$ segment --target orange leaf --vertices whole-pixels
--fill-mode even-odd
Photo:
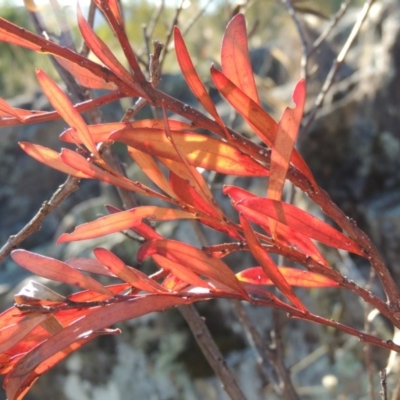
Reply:
[[[95,238],[132,228],[141,223],[142,219],[156,220],[161,221],[181,219],[195,219],[199,218],[195,214],[180,210],[160,207],[156,206],[143,206],[101,217],[91,222],[88,222],[77,226],[73,232],[69,234],[66,233],[61,235],[57,242],[58,244],[68,242]]]
[[[65,164],[61,159],[60,154],[48,148],[38,145],[26,142],[19,142],[20,147],[29,155],[38,161],[55,169],[78,178],[91,178],[88,175]]]
[[[278,267],[278,269],[289,285],[310,288],[333,287],[339,286],[338,283],[324,276],[310,272],[288,267]],[[253,267],[240,272],[236,276],[241,282],[245,282],[257,285],[274,285],[271,279],[267,276],[262,267]]]
[[[61,156],[61,160],[69,166],[85,174],[91,178],[95,179],[129,190],[144,194],[145,195],[152,195],[166,201],[170,201],[169,198],[147,187],[139,182],[134,182],[115,172],[113,173],[104,170],[87,160],[82,156],[75,152],[68,149],[62,149]]]
[[[256,103],[260,105],[261,104],[259,98],[250,61],[247,40],[246,23],[243,14],[236,14],[228,24],[224,34],[221,50],[221,61],[223,73],[238,87],[245,93]]]
[[[244,216],[240,213],[240,220],[247,243],[252,254],[262,267],[266,275],[270,278],[273,283],[297,308],[306,313],[307,309],[296,295],[272,259],[263,248],[260,244],[249,223]]]
[[[67,264],[58,260],[20,249],[12,251],[11,256],[14,261],[21,266],[31,272],[51,280],[61,282],[80,287],[81,288],[91,290],[110,296],[114,295],[97,281],[81,273]]]
[[[217,111],[215,106],[204,85],[200,79],[195,69],[185,44],[179,28],[175,26],[174,29],[174,36],[175,52],[180,68],[189,87],[193,93],[203,106],[221,126],[225,126]]]
[[[140,290],[146,291],[153,293],[165,292],[165,289],[160,285],[149,278],[146,275],[139,271],[129,267],[119,258],[111,252],[106,249],[102,248],[97,248],[93,251],[96,258],[114,274],[119,277],[123,281],[128,283],[134,287]]]
[[[256,162],[250,157],[229,144],[220,140],[204,135],[188,132],[174,132],[174,140],[176,145],[185,156],[189,164],[211,170],[230,175],[247,176],[268,176],[268,170],[264,167]],[[143,128],[132,130],[123,130],[112,133],[109,138],[121,142],[158,157],[168,158],[175,161],[181,161],[180,157],[166,136],[164,130],[158,129]]]
[[[253,222],[263,226],[267,225],[267,218],[272,218],[283,222],[290,227],[305,235],[335,248],[343,249],[363,256],[363,253],[354,241],[335,229],[331,226],[312,215],[290,204],[284,203],[269,199],[263,198],[247,198],[233,205],[235,208]],[[284,214],[284,219],[277,214],[278,205]]]
[[[92,89],[116,90],[118,89],[117,85],[113,82],[107,82],[100,76],[96,75],[87,69],[74,62],[67,60],[67,59],[55,56],[55,58],[60,65],[73,75],[73,76],[80,85],[87,88]]]
[[[101,158],[94,143],[91,137],[87,126],[83,118],[75,108],[72,103],[63,91],[56,85],[54,81],[47,76],[43,71],[37,69],[36,75],[40,85],[44,93],[50,102],[59,114],[75,131],[76,135],[89,151],[97,157],[95,158]]]
[[[7,28],[2,27],[3,23],[7,26],[8,25],[12,25],[21,31],[21,28],[2,18],[0,18],[0,41],[9,43],[26,48],[31,50],[38,51],[38,52],[42,50],[40,46],[18,35],[9,32]]]
[[[65,261],[69,266],[78,270],[95,274],[113,277],[116,277],[112,272],[97,260],[90,258],[73,258]]]
[[[131,157],[137,164],[140,168],[148,177],[151,181],[172,198],[176,198],[175,194],[169,183],[167,179],[152,156],[137,149],[128,145],[128,152]]]
[[[157,254],[153,254],[152,258],[159,266],[165,270],[170,272],[177,278],[186,283],[190,285],[206,288],[212,291],[212,288],[204,280],[200,278],[197,274],[187,267],[179,263]]]
[[[240,295],[247,299],[247,295],[233,273],[225,263],[219,259],[215,258],[196,248],[187,244],[181,242],[169,240],[155,240],[146,243],[140,248],[137,254],[138,261],[141,262],[148,257],[157,254],[167,258],[172,261],[179,263],[188,268],[193,270],[197,274],[206,276],[224,285],[235,293]]]

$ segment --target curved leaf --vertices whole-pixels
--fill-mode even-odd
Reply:
[[[227,25],[223,38],[221,49],[221,57],[222,71],[229,79],[255,102],[260,105],[261,104],[259,98],[250,61],[247,40],[246,23],[243,14],[236,14]]]

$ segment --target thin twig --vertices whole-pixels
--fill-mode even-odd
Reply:
[[[386,369],[384,369],[380,371],[380,375],[381,381],[380,380],[381,385],[381,389],[380,393],[381,397],[382,400],[387,400],[387,388],[386,373]]]
[[[232,400],[247,400],[236,381],[235,377],[227,365],[219,349],[215,343],[203,319],[202,319],[193,305],[189,305],[187,306],[179,306],[178,308],[188,324],[202,352],[212,368],[223,384],[223,388]]]
[[[302,129],[302,134],[306,133],[309,129],[315,118],[318,111],[322,105],[324,100],[327,93],[331,87],[340,69],[344,62],[346,56],[350,48],[353,44],[357,37],[359,33],[363,23],[367,17],[370,10],[375,0],[368,0],[364,5],[355,24],[349,36],[337,57],[333,63],[329,72],[326,78],[321,90],[316,99],[312,110],[309,115],[306,123]]]
[[[28,237],[39,230],[45,218],[60,206],[61,202],[74,192],[79,188],[79,179],[71,176],[69,176],[66,180],[54,193],[49,200],[44,202],[42,206],[36,214],[17,234],[10,236],[6,243],[0,250],[0,262],[14,249],[17,247]]]
[[[348,1],[342,3],[339,9],[335,15],[334,15],[329,24],[326,28],[314,42],[308,52],[308,57],[310,57],[321,45],[326,39],[337,24],[343,16],[352,2],[354,0],[346,0]]]
[[[89,8],[87,21],[90,27],[93,28],[94,24],[96,9],[97,9],[94,0],[91,0]],[[79,50],[80,55],[86,57],[90,54],[90,49],[86,42],[83,39],[82,47],[80,51]]]
[[[305,33],[302,25],[297,15],[294,7],[291,0],[281,0],[287,9],[288,13],[292,19],[296,26],[299,36],[301,43],[302,48],[301,67],[301,78],[307,79],[308,50],[308,46]]]

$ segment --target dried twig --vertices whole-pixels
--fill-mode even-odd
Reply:
[[[223,387],[232,400],[246,400],[246,398],[238,385],[234,376],[226,364],[220,351],[214,341],[203,319],[202,319],[193,305],[189,305],[187,306],[179,306],[178,308],[188,324],[202,352],[213,369],[223,384]]]
[[[89,8],[87,21],[89,25],[89,26],[93,28],[94,24],[96,10],[96,6],[93,0],[91,0]],[[81,56],[87,57],[90,52],[90,48],[88,46],[85,41],[83,41],[81,50],[79,52]]]
[[[381,380],[380,381],[381,385],[381,389],[380,393],[381,397],[382,400],[387,400],[387,388],[386,373],[386,369],[384,369],[380,371],[380,376]]]

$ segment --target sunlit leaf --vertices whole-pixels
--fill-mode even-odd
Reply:
[[[223,38],[221,49],[221,57],[222,71],[229,79],[255,102],[260,105],[260,103],[252,69],[248,50],[246,24],[243,14],[236,14],[227,25]]]
[[[78,64],[70,61],[64,58],[59,57],[55,57],[58,63],[70,73],[71,73],[78,83],[82,86],[91,89],[95,89],[114,90],[118,89],[117,85],[113,82],[106,82],[102,77],[97,75],[93,73],[87,69],[82,67]]]
[[[132,228],[139,224],[144,219],[155,221],[161,221],[181,219],[195,219],[199,217],[194,214],[189,212],[176,209],[165,208],[156,206],[143,206],[140,207],[101,217],[93,221],[82,224],[76,227],[72,233],[66,233],[61,235],[57,242],[57,243],[61,243],[95,238]]]
[[[249,223],[244,216],[240,213],[240,220],[247,243],[252,254],[262,267],[265,273],[271,280],[276,287],[298,308],[303,312],[307,312],[307,309],[296,295],[272,259],[263,248],[259,242]]]
[[[81,273],[67,264],[58,260],[20,249],[12,251],[11,255],[12,259],[19,265],[33,273],[51,280],[61,282],[80,287],[81,288],[96,291],[108,295],[112,295],[103,285],[91,278]]]
[[[114,274],[124,281],[130,284],[137,289],[147,291],[151,293],[155,293],[164,292],[165,290],[162,286],[152,280],[140,271],[133,268],[129,268],[123,261],[114,254],[108,250],[104,248],[97,248],[93,251],[96,258]]]
[[[311,288],[334,287],[338,286],[338,283],[326,277],[309,271],[305,271],[294,268],[286,267],[278,267],[278,269],[289,285],[303,287]],[[257,285],[275,285],[267,275],[262,267],[253,267],[240,272],[236,276],[241,282],[245,282]]]
[[[267,218],[272,218],[276,220],[283,221],[287,225],[292,228],[307,236],[333,247],[343,249],[360,255],[364,255],[357,244],[352,240],[326,223],[320,220],[314,216],[290,204],[264,198],[247,198],[234,205],[235,208],[253,222],[262,225],[268,225]],[[284,214],[284,219],[277,215],[277,204]]]
[[[175,26],[174,29],[174,37],[175,51],[178,62],[186,82],[193,93],[203,106],[222,127],[224,125],[208,92],[198,75],[195,69],[185,44],[179,28]]]
[[[54,81],[47,76],[43,71],[37,69],[36,75],[40,85],[45,95],[58,113],[75,131],[76,137],[79,137],[79,139],[96,158],[101,158],[94,143],[91,137],[87,126],[83,118],[75,108],[70,100],[62,90],[56,85]]]
[[[247,298],[247,295],[233,273],[225,263],[219,259],[215,258],[196,248],[187,244],[171,240],[156,240],[146,243],[140,248],[137,254],[138,261],[141,262],[146,258],[155,254],[160,255],[191,269],[197,274],[206,276],[213,279],[231,289],[235,293],[239,294]]]
[[[256,162],[249,156],[241,152],[231,145],[227,143],[205,135],[188,132],[174,132],[174,141],[191,165],[231,175],[246,176],[268,176],[268,170]],[[110,139],[122,142],[130,146],[135,147],[142,151],[158,157],[168,158],[175,161],[181,161],[174,148],[167,138],[164,130],[158,129],[143,128],[139,129],[123,130],[111,134]]]

